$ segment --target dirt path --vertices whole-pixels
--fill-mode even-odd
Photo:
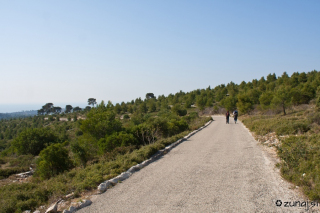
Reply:
[[[89,207],[83,209],[77,212],[197,212],[305,212],[305,208],[293,207],[284,207],[285,203],[291,201],[291,206],[296,201],[308,201],[292,189],[291,185],[282,180],[275,168],[273,162],[263,150],[262,146],[258,144],[240,122],[235,125],[230,118],[230,124],[225,124],[225,118],[216,116],[209,126],[182,143],[162,158],[146,167],[140,171],[135,173],[128,179],[102,194],[92,198],[93,204]],[[277,199],[282,201],[281,207],[276,206]]]

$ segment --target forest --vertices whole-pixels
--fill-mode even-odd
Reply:
[[[128,102],[123,102],[114,104],[110,101],[97,104],[95,98],[88,98],[88,107],[83,109],[67,105],[64,112],[52,103],[47,103],[39,110],[37,115],[32,117],[4,119],[0,121],[0,197],[0,212],[21,212],[25,210],[33,210],[42,205],[50,203],[67,194],[74,192],[76,197],[87,191],[95,189],[100,182],[114,177],[134,165],[148,158],[164,147],[203,125],[211,119],[210,115],[217,114],[223,114],[228,110],[232,111],[236,109],[239,111],[239,118],[257,137],[267,135],[274,132],[281,142],[273,145],[277,150],[279,156],[283,161],[278,165],[284,177],[297,185],[301,186],[310,199],[320,200],[320,181],[319,177],[320,157],[320,112],[320,73],[314,70],[309,72],[294,73],[290,76],[285,72],[280,76],[271,73],[265,77],[247,82],[222,84],[213,88],[197,89],[190,92],[180,91],[174,94],[156,96],[152,93],[147,93],[143,99],[140,97]],[[13,182],[12,177],[17,173],[29,171],[31,167],[35,174],[22,182]]]
[[[33,110],[29,110],[31,111],[16,112],[10,113],[0,113],[0,120],[3,119],[21,118],[28,117],[32,116],[37,115],[37,111]]]

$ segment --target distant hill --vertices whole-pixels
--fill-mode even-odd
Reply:
[[[36,115],[37,115],[37,110],[32,110],[28,111],[17,112],[7,113],[0,113],[0,120],[3,119],[20,118],[26,117],[30,117]]]

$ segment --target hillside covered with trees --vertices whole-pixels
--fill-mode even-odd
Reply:
[[[35,115],[37,115],[37,111],[33,110],[29,110],[31,111],[16,112],[10,113],[0,113],[0,120],[4,119],[8,119],[19,118],[31,117]]]
[[[134,165],[148,158],[162,148],[201,126],[211,118],[202,115],[223,114],[228,110],[238,109],[240,117],[247,126],[258,135],[263,135],[275,132],[279,137],[285,135],[284,139],[276,146],[284,163],[279,165],[284,176],[288,179],[305,188],[305,192],[313,199],[320,199],[318,172],[316,168],[320,167],[320,145],[318,141],[320,137],[320,115],[318,111],[320,107],[320,73],[315,70],[307,73],[293,73],[290,77],[286,72],[279,76],[272,74],[247,82],[222,84],[213,88],[199,89],[189,92],[180,91],[174,94],[156,96],[152,93],[147,93],[144,99],[138,98],[129,102],[123,102],[114,104],[110,101],[97,104],[94,98],[88,98],[88,106],[84,109],[67,105],[64,112],[52,103],[48,103],[38,110],[38,116],[5,120],[0,120],[0,175],[1,179],[0,192],[0,212],[12,212],[32,209],[72,192],[78,196],[85,191],[95,189],[98,183],[117,175]],[[28,171],[30,166],[36,173],[24,183],[7,183],[11,175],[21,172]],[[301,180],[303,173],[306,178]]]

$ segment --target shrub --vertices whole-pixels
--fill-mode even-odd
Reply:
[[[98,144],[100,153],[109,152],[116,148],[117,147],[121,147],[134,145],[138,145],[138,142],[136,138],[131,134],[130,134],[123,132],[118,132],[120,133],[115,133],[109,136],[106,136],[106,137],[99,140]]]
[[[81,130],[77,130],[75,133],[76,136],[80,136],[84,134],[83,133]]]
[[[87,114],[87,119],[82,122],[81,129],[84,133],[88,133],[94,137],[98,139],[103,138],[107,135],[111,135],[112,133],[121,131],[122,130],[122,126],[121,122],[117,119],[115,119],[115,112],[105,111],[107,109],[94,108]]]
[[[180,116],[183,116],[187,114],[187,110],[183,108],[182,108],[180,104],[176,104],[172,107],[171,111]]]
[[[144,122],[145,120],[143,116],[144,115],[138,112],[135,112],[131,117],[131,121],[134,125],[138,125]]]
[[[71,150],[74,156],[75,156],[75,160],[76,162],[84,167],[86,166],[86,163],[88,158],[87,154],[88,155],[86,150],[84,146],[79,144],[79,142],[77,141],[73,143],[72,143],[70,147],[71,147]]]
[[[37,162],[37,175],[41,177],[43,179],[47,179],[64,171],[69,169],[70,168],[72,164],[69,158],[68,154],[68,150],[64,148],[62,144],[52,144],[40,152],[40,157]]]
[[[183,120],[178,120],[172,119],[172,121],[171,119],[169,123],[168,121],[168,130],[169,136],[171,136],[179,133],[188,129],[189,127],[187,122]]]
[[[50,129],[44,128],[35,128],[33,129],[28,129],[24,131],[22,131],[19,135],[12,143],[12,147],[16,150],[18,154],[27,154],[38,155],[42,149],[43,149],[50,144],[53,143],[57,142],[58,138]]]
[[[236,105],[237,106],[241,113],[246,114],[244,113],[248,113],[254,109],[254,101],[253,99],[249,94],[245,93],[240,93],[242,94],[238,94],[238,101]]]

